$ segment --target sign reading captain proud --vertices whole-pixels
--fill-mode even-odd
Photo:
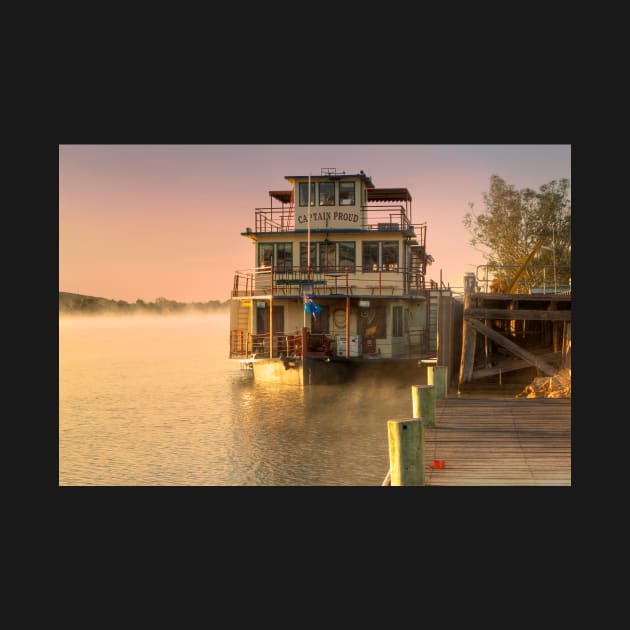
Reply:
[[[310,229],[331,228],[357,228],[359,221],[359,213],[355,210],[322,210],[320,211],[314,210],[310,212]],[[308,229],[309,217],[305,209],[303,210],[296,210],[296,229]]]

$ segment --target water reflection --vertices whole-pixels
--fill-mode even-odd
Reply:
[[[387,419],[412,415],[410,387],[380,386],[374,382],[349,386],[335,385],[302,388],[254,382],[251,374],[228,359],[229,322],[226,316],[83,318],[60,321],[59,392],[59,485],[216,485],[220,486],[351,485],[380,485],[388,469]]]
[[[234,417],[239,419],[234,424],[235,440],[237,435],[243,452],[249,452],[252,460],[258,462],[255,479],[243,471],[243,482],[266,485],[380,485],[388,466],[386,419],[411,414],[411,400],[408,388],[385,387],[379,390],[360,386],[325,385],[302,388],[250,382],[233,385],[232,407]]]

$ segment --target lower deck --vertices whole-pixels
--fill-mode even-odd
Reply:
[[[230,359],[268,358],[287,356],[321,356],[335,358],[387,359],[421,357],[430,352],[435,354],[435,321],[431,319],[434,296],[356,298],[348,295],[318,297],[307,295],[280,298],[276,296],[253,296],[247,299],[233,298],[230,309]]]

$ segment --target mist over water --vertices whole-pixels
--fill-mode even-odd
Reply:
[[[408,386],[334,385],[303,388],[254,382],[251,374],[229,359],[229,323],[228,315],[63,317],[59,321],[59,486],[224,486],[381,485],[389,466],[386,420],[412,415],[411,394]]]

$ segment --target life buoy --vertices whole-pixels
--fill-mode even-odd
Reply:
[[[341,329],[345,328],[346,318],[346,314],[344,309],[336,309],[333,314],[333,319],[334,325],[336,329]]]

